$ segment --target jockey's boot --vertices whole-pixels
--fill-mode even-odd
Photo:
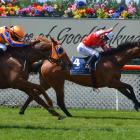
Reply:
[[[91,64],[96,61],[98,57],[95,55],[94,55],[90,56],[90,57],[87,61],[86,66],[85,64],[85,68],[91,68]]]
[[[2,50],[0,47],[0,56],[4,54],[3,48]]]

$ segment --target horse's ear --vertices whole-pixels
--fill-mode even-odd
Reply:
[[[54,45],[60,44],[59,43],[57,40],[50,36],[50,38]]]

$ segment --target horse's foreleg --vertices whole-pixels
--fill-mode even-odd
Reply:
[[[64,87],[62,88],[63,87],[56,89],[55,88],[57,100],[57,104],[63,111],[68,117],[72,117],[72,115],[70,113],[66,108],[64,100]]]
[[[46,92],[41,88],[42,87],[36,84],[34,84],[23,79],[19,79],[17,80],[14,82],[13,82],[11,86],[12,86],[12,88],[18,89],[25,92],[27,95],[28,93],[28,96],[35,100],[35,101],[46,109],[54,116],[58,116],[60,119],[61,117],[54,109],[50,108],[50,106],[46,104],[42,98],[38,96],[42,93],[43,95],[44,93],[42,92]]]
[[[140,107],[140,104],[136,98],[134,94],[134,96],[129,92],[128,91],[126,88],[121,88],[117,90],[119,91],[129,99],[132,100],[132,101],[135,105],[134,106],[135,109],[137,112]]]
[[[125,96],[132,101],[135,105],[136,106],[134,106],[137,111],[140,106],[140,103],[138,101],[136,97],[132,86],[130,85],[115,79],[114,81],[113,79],[112,86],[110,87],[115,88],[118,90]]]
[[[133,103],[138,103],[137,99],[134,97],[136,96],[134,96],[125,88],[119,88],[118,91],[119,91],[125,96],[129,99],[133,101]]]
[[[44,90],[48,90],[50,87],[50,86],[47,81],[43,78],[41,74],[39,74],[39,78],[41,87],[43,87]],[[49,105],[53,108],[53,103],[49,96],[48,97],[47,93],[43,94],[43,95]],[[44,92],[43,91],[43,93],[44,93]]]
[[[22,105],[19,112],[19,114],[24,114],[25,111],[28,106],[33,99],[30,97],[28,97],[24,104],[23,103],[23,107]]]
[[[133,99],[134,103],[137,103],[135,104],[139,103],[135,95],[134,90],[132,86],[126,83],[123,83],[125,86],[130,92],[132,96],[132,101]]]
[[[140,104],[137,99],[136,97],[132,86],[126,83],[123,83],[127,89],[128,92],[129,90],[130,96],[128,93],[128,98],[132,100],[135,105],[134,107],[138,112],[139,107],[140,109]]]

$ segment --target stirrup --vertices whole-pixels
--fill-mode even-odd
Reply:
[[[4,53],[4,52],[1,48],[0,50],[0,56],[5,54]]]
[[[88,65],[87,63],[85,66],[86,69],[89,69],[90,67],[89,63]]]

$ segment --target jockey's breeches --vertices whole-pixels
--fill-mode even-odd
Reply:
[[[8,50],[7,49],[7,46],[4,44],[0,43],[0,48],[4,51]]]
[[[86,47],[82,42],[78,45],[77,50],[78,52],[83,55],[87,56],[96,55],[98,57],[99,56],[99,52],[96,50],[92,48]]]

